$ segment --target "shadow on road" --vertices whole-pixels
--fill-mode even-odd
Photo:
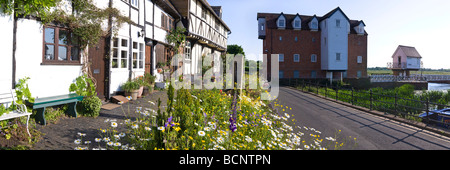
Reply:
[[[378,122],[368,118],[360,116],[364,112],[351,109],[353,112],[341,108],[349,108],[345,106],[340,107],[336,107],[337,102],[332,104],[334,105],[330,105],[330,101],[323,100],[318,100],[316,95],[315,97],[307,96],[311,94],[302,95],[300,91],[296,92],[292,89],[284,88],[280,88],[280,93],[288,93],[290,96],[284,96],[292,101],[295,97],[295,100],[300,100],[309,104],[316,106],[322,110],[326,110],[330,112],[335,113],[338,117],[342,117],[350,120],[357,123],[361,124],[360,128],[369,128],[377,132],[396,140],[396,141],[391,144],[395,144],[401,142],[418,149],[423,150],[425,149],[404,140],[411,137],[412,137],[431,144],[442,147],[446,149],[450,149],[450,147],[441,144],[421,137],[416,135],[421,132],[426,134],[437,138],[442,138],[436,134],[428,133],[424,132],[423,129],[417,129],[406,126],[402,126],[403,128],[408,129],[412,131],[412,133],[404,131],[398,128],[391,127],[383,123],[389,122],[401,126],[397,123],[391,120],[385,120]],[[383,127],[408,135],[402,139],[382,131],[379,129],[372,127],[376,125],[383,126]],[[367,124],[350,117],[354,116],[371,122],[371,124]]]

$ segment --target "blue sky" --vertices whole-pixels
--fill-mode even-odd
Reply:
[[[315,15],[322,16],[335,8],[339,6],[350,19],[359,20],[363,20],[367,26],[366,29],[369,35],[368,40],[368,67],[376,67],[374,66],[386,67],[386,62],[393,62],[391,57],[399,45],[403,45],[414,46],[423,57],[424,67],[437,69],[442,68],[450,69],[450,53],[448,52],[450,48],[450,1],[446,0],[361,0],[353,0],[207,0],[212,6],[222,6],[223,14],[223,19],[232,30],[232,34],[229,35],[228,44],[237,44],[242,46],[248,57],[251,53],[257,55],[262,53],[262,40],[257,39],[257,22],[256,17],[258,12],[282,13],[281,12],[290,14]],[[249,57],[249,59],[256,59],[256,57]]]

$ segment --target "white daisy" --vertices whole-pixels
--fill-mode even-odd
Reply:
[[[204,131],[200,131],[197,133],[201,136],[205,136],[205,132]]]

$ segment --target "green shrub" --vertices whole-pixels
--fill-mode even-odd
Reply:
[[[82,96],[97,96],[96,89],[92,80],[93,79],[88,78],[86,74],[82,74],[84,75],[77,77],[75,83],[72,83],[69,88],[69,92],[74,92],[79,95]]]
[[[97,117],[99,114],[102,104],[101,99],[100,100],[97,96],[93,96],[91,97],[87,97],[82,100],[79,104],[80,104],[80,108],[81,110],[80,114],[84,116],[95,117]]]

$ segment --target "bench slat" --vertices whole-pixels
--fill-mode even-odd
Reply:
[[[31,113],[21,113],[17,112],[13,111],[15,112],[4,113],[1,117],[0,115],[0,120],[6,120],[16,118],[23,116],[27,116],[33,114]]]
[[[35,109],[47,107],[60,105],[65,104],[77,102],[80,100],[76,99],[69,99],[67,100],[61,100],[53,102],[48,102],[44,103],[34,104],[32,107],[32,109]]]
[[[80,96],[74,93],[73,94],[69,94],[56,96],[41,98],[36,98],[34,104],[42,104],[52,102],[62,101],[67,100],[76,99],[80,101],[83,99],[83,96]]]

